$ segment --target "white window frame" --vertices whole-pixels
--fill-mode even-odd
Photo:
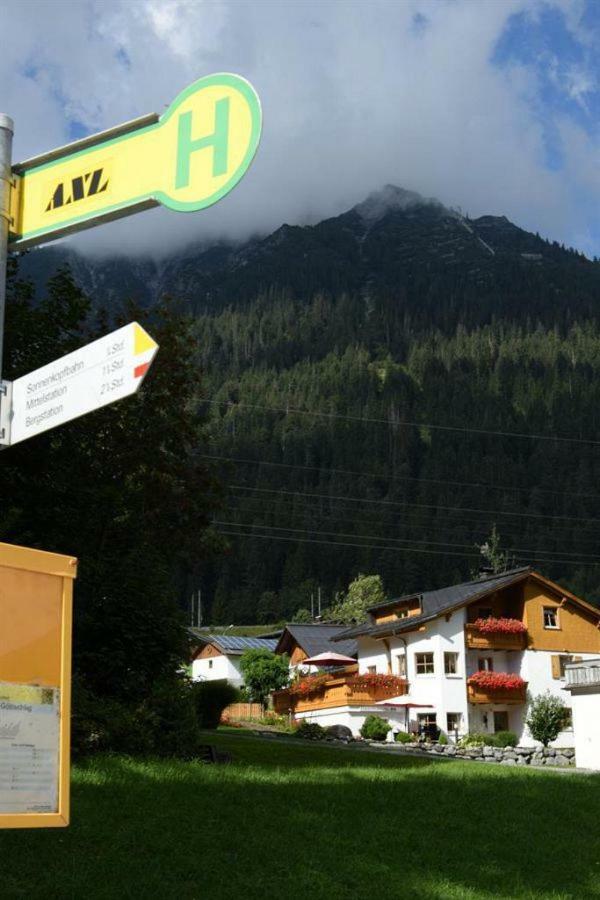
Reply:
[[[549,630],[560,630],[559,611],[558,607],[543,606],[542,610],[543,616],[543,625],[544,629]],[[554,619],[556,624],[552,625],[548,625],[546,622],[546,612],[550,612],[554,615]]]
[[[459,662],[460,654],[455,651],[444,651],[444,673],[445,677],[451,678],[455,678],[460,677],[459,668]],[[454,661],[455,671],[451,672],[447,672],[447,657],[454,657]]]
[[[460,733],[462,725],[462,712],[446,712],[446,729],[448,734]],[[457,720],[457,724],[456,727],[451,728],[448,722],[449,716],[455,716]]]
[[[417,677],[430,677],[435,675],[435,654],[430,651],[415,652],[415,673]],[[431,671],[419,672],[419,657],[430,657],[430,663],[426,663],[426,665],[431,665]]]

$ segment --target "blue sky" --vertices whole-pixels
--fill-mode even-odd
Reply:
[[[395,183],[475,215],[504,214],[525,228],[600,257],[600,0],[317,0],[252,0],[52,0],[0,0],[0,28],[10,22],[11,37],[0,59],[0,109],[16,118],[15,159],[26,157],[151,111],[161,112],[186,84],[213,71],[235,71],[252,81],[263,100],[264,126],[262,143],[248,175],[230,195],[210,210],[189,216],[154,210],[131,220],[96,229],[74,239],[78,247],[91,253],[167,253],[186,244],[273,230],[283,222],[310,223],[345,210],[385,183]]]

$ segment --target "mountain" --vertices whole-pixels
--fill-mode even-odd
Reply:
[[[472,220],[414,192],[388,185],[347,212],[313,226],[282,226],[272,234],[237,245],[192,246],[166,260],[113,258],[91,261],[64,247],[43,248],[25,255],[21,271],[41,288],[57,267],[68,262],[81,285],[98,302],[112,307],[128,295],[148,307],[160,295],[168,293],[190,302],[194,311],[218,310],[225,304],[252,302],[260,293],[277,288],[305,298],[315,291],[404,290],[422,306],[424,284],[429,292],[439,278],[452,283],[454,293],[476,291],[480,301],[485,294],[487,310],[490,306],[489,295],[503,291],[508,277],[513,283],[512,294],[523,288],[528,292],[528,313],[547,315],[553,297],[573,288],[573,277],[577,283],[582,314],[591,313],[600,281],[600,267],[577,253],[518,228],[505,217],[485,216]],[[492,305],[506,315],[506,291]],[[544,295],[542,304],[534,306],[532,293]]]
[[[232,551],[203,570],[203,606],[213,622],[273,621],[308,605],[320,587],[326,603],[360,571],[381,573],[389,594],[420,590],[463,579],[479,564],[479,550],[495,523],[512,560],[532,563],[591,599],[600,599],[597,499],[600,495],[600,326],[600,263],[523,230],[503,216],[469,217],[415,193],[388,185],[345,213],[312,226],[283,225],[272,234],[236,245],[194,246],[160,263],[119,259],[90,262],[59,246],[32,252],[22,260],[21,270],[41,287],[54,269],[66,261],[95,301],[114,310],[130,295],[150,307],[163,292],[180,299],[195,317],[198,364],[204,372],[205,394],[198,402],[210,415],[206,445],[197,450],[211,459],[226,486],[225,504],[215,527],[227,535]]]

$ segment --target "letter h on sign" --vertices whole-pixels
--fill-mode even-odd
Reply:
[[[229,119],[229,98],[224,98],[217,101],[215,105],[214,133],[193,140],[191,136],[192,122],[192,111],[180,114],[178,122],[178,135],[175,188],[183,188],[188,186],[190,178],[190,162],[191,154],[199,150],[213,147],[213,165],[212,172],[213,178],[227,173],[228,157]]]

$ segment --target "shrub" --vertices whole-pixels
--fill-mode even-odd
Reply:
[[[325,736],[325,729],[317,723],[304,720],[296,727],[295,735],[298,737],[308,739],[315,739],[322,740]]]
[[[447,745],[448,743],[448,739],[447,735],[443,732],[440,732],[440,734],[438,740],[438,744],[443,745]]]
[[[193,692],[194,684],[187,679],[177,678],[160,680],[153,687],[152,693],[144,706],[152,724],[153,736],[153,753],[158,756],[190,759],[195,756],[200,742],[199,723]]]
[[[390,729],[389,722],[381,717],[372,714],[367,716],[360,730],[362,737],[368,740],[380,741],[384,741]]]
[[[286,687],[289,681],[289,659],[284,655],[278,655],[268,650],[260,649],[250,649],[243,653],[240,660],[240,667],[247,690],[253,701],[261,703],[264,707],[269,696],[272,692]]]
[[[221,715],[225,708],[238,700],[239,692],[235,687],[225,680],[195,682],[192,686],[193,697],[199,728],[216,729],[220,721]]]
[[[459,742],[459,746],[464,747],[471,747],[487,745],[492,746],[494,745],[494,736],[485,733],[471,732],[461,738]]]
[[[78,679],[74,680],[74,696],[72,726],[72,746],[75,757],[99,751],[109,751],[136,756],[152,756],[194,758],[199,741],[198,722],[193,693],[193,685],[185,678],[173,677],[168,679],[162,679],[153,685],[148,696],[135,702],[127,703],[120,699],[99,697],[93,693]]]
[[[561,699],[548,692],[535,696],[530,702],[526,723],[534,739],[541,742],[545,746],[557,738],[564,725],[567,708]]]
[[[495,734],[496,742],[499,747],[504,747],[509,746],[513,747],[517,746],[518,740],[518,736],[514,732],[510,731],[500,731]]]
[[[415,736],[409,733],[400,731],[395,734],[395,741],[401,743],[411,743],[415,742]]]

